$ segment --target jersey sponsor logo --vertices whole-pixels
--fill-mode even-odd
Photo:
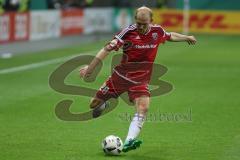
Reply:
[[[140,49],[145,49],[156,48],[157,46],[157,44],[149,44],[145,45],[135,45],[135,48]]]

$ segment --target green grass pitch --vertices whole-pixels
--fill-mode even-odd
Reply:
[[[120,118],[126,113],[133,114],[135,110],[121,100],[118,107],[113,111],[100,118],[86,122],[68,122],[59,120],[55,115],[54,110],[56,103],[64,99],[71,99],[75,100],[71,109],[73,113],[88,111],[88,105],[90,98],[60,94],[52,90],[48,84],[48,79],[53,70],[57,68],[63,61],[25,70],[0,75],[0,159],[8,160],[107,160],[117,159],[122,160],[240,160],[240,154],[240,67],[239,36],[217,36],[197,35],[198,42],[196,46],[190,46],[185,43],[177,43],[169,42],[164,45],[160,46],[156,62],[167,66],[169,70],[161,79],[169,82],[174,85],[174,89],[168,94],[151,99],[150,113],[188,114],[191,109],[191,121],[179,121],[165,120],[147,121],[144,125],[140,137],[144,142],[140,149],[115,157],[106,157],[101,150],[101,140],[108,135],[114,134],[119,136],[124,140],[128,130],[129,122]],[[79,54],[89,53],[94,54],[105,42],[101,41],[89,44],[82,44],[69,48],[47,51],[40,54],[24,54],[8,59],[0,59],[0,70],[54,59]],[[114,53],[105,60],[103,69],[94,83],[84,83],[79,79],[77,70],[73,71],[67,79],[66,83],[77,85],[83,85],[98,89],[109,75],[111,58]]]

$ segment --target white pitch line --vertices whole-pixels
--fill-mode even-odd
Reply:
[[[0,70],[0,75],[3,74],[13,73],[15,72],[24,71],[32,69],[41,67],[46,66],[52,64],[54,64],[62,62],[72,58],[79,55],[84,54],[90,54],[94,52],[89,52],[87,53],[76,54],[66,57],[64,57],[53,59],[40,62],[29,64],[15,67],[3,69]]]

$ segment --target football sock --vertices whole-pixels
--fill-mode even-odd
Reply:
[[[126,139],[125,142],[127,142],[132,139],[135,139],[139,134],[143,125],[145,117],[144,115],[136,113],[133,118],[130,124],[128,134]]]

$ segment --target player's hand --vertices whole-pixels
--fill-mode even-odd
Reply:
[[[193,36],[187,36],[186,40],[189,45],[193,45],[196,44],[197,41],[195,37]]]
[[[79,73],[81,78],[83,78],[89,75],[87,72],[88,68],[88,64],[87,66],[80,68]]]

